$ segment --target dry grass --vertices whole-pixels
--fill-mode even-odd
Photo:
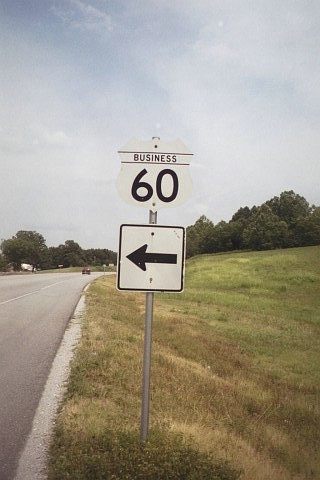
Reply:
[[[320,251],[319,246],[285,251],[205,256],[192,259],[188,264],[186,292],[180,295],[156,295],[155,305],[152,376],[151,427],[155,430],[182,434],[192,440],[204,452],[208,452],[242,470],[244,480],[307,480],[320,478],[320,395],[320,336]],[[138,431],[140,418],[140,397],[142,365],[144,294],[116,292],[113,278],[103,277],[93,284],[87,296],[88,309],[81,344],[74,362],[67,397],[58,420],[52,466],[66,457],[71,454],[80,461],[75,449],[86,439],[102,435],[105,430]]]

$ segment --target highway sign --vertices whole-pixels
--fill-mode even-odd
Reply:
[[[185,252],[185,229],[182,227],[154,225],[138,225],[126,224],[120,226],[120,239],[119,243],[117,289],[122,290],[151,291],[182,292],[183,288]]]
[[[118,191],[121,197],[128,203],[147,208],[154,212],[160,208],[177,206],[185,202],[190,196],[192,189],[192,185],[190,173],[190,159],[193,155],[180,140],[168,143],[162,142],[159,138],[155,137],[150,141],[144,141],[132,140],[118,152],[121,160],[121,170],[117,182]]]

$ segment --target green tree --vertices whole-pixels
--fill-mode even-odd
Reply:
[[[100,266],[104,264],[116,264],[117,258],[116,253],[110,250],[106,249],[92,249],[94,248],[90,249],[84,250],[84,253],[86,264],[91,265],[95,265]]]
[[[76,242],[72,240],[68,240],[66,241],[65,242],[65,259],[64,263],[69,265],[67,266],[81,266],[85,261],[83,251],[79,244]]]
[[[252,217],[249,224],[245,229],[243,233],[243,238],[244,246],[250,249],[257,250],[263,250],[286,247],[288,245],[289,233],[287,224],[271,211],[273,210],[266,204],[264,204],[258,208],[256,212]]]
[[[3,254],[0,253],[0,271],[5,271],[7,266],[8,262],[6,258]]]
[[[232,245],[232,250],[238,250],[244,248],[243,233],[245,229],[249,224],[252,217],[257,211],[258,207],[254,206],[250,209],[251,208],[247,207],[241,207],[232,217],[231,221],[229,222],[230,234],[230,238]]]
[[[320,207],[314,207],[311,214],[305,218],[301,217],[297,220],[293,230],[294,241],[296,245],[303,246],[312,245],[316,245],[320,244]]]
[[[65,267],[76,266],[82,266],[85,262],[85,257],[84,252],[78,243],[73,240],[66,240],[64,244],[62,244],[57,247],[53,247],[51,251],[53,262],[56,266],[60,264]]]
[[[229,229],[230,241],[232,245],[232,250],[239,250],[243,248],[243,232],[246,227],[248,222],[240,219],[236,221],[230,221],[228,225]]]
[[[266,205],[270,207],[273,213],[279,217],[281,221],[282,220],[286,222],[289,228],[293,227],[297,222],[299,218],[303,218],[307,217],[311,213],[311,209],[309,204],[305,198],[295,193],[295,192],[291,190],[282,192],[279,197],[274,197],[270,200],[266,202]]]
[[[53,252],[55,249],[55,247],[48,247],[44,253],[43,253],[41,261],[41,267],[43,270],[47,269],[56,268],[56,264],[54,260]]]
[[[187,227],[187,235],[186,252],[186,256],[189,257],[199,254],[205,253],[209,253],[208,249],[209,247],[210,239],[213,234],[214,228],[214,224],[203,214],[195,223],[194,225]]]
[[[247,206],[245,207],[241,207],[232,217],[231,221],[234,222],[241,220],[242,221],[248,221],[254,212],[248,207]],[[256,208],[255,206],[254,208]]]
[[[21,263],[28,263],[34,266],[41,265],[41,261],[47,250],[44,237],[35,231],[19,231],[10,239],[3,241],[1,247],[3,253],[12,264],[15,270],[19,270],[21,266]]]
[[[285,191],[269,200],[260,206],[242,207],[234,214],[229,223],[222,221],[215,225],[206,217],[202,216],[191,226],[187,227],[187,257],[203,253],[210,253],[247,248],[256,250],[297,246],[315,245],[320,244],[320,207],[310,206],[305,198],[291,191]]]
[[[217,225],[213,227],[207,236],[204,240],[204,246],[206,253],[212,253],[232,250],[233,247],[231,239],[231,229],[230,224],[224,221],[220,221]]]

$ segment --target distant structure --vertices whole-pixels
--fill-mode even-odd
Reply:
[[[33,271],[33,266],[29,264],[25,263],[22,263],[21,266],[21,270],[24,271]]]

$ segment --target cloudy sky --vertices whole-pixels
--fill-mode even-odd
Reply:
[[[158,220],[162,224],[188,225],[204,214],[216,223],[221,219],[228,220],[240,206],[259,204],[285,190],[292,190],[320,206],[320,4],[318,0],[124,0],[0,0],[0,238],[9,238],[21,229],[35,230],[43,234],[49,247],[73,238],[84,248],[95,247],[117,249],[119,225],[123,223],[147,223],[148,211],[125,204],[118,195],[115,183],[121,166],[117,151],[134,137],[145,141],[156,135],[166,142],[180,138],[194,154],[191,172],[194,186],[192,198],[182,207],[160,210]]]

